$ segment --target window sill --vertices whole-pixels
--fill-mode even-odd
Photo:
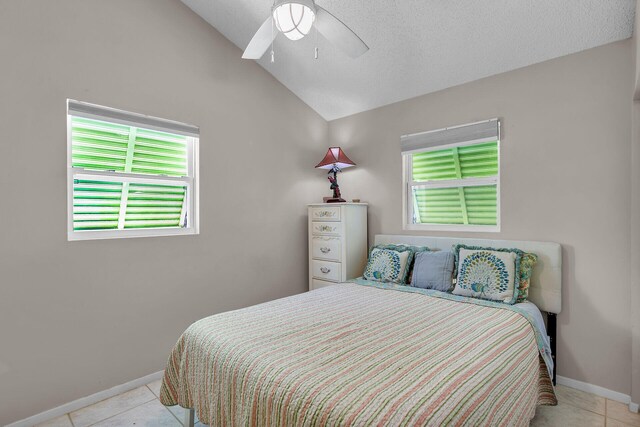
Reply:
[[[191,235],[196,235],[200,232],[194,228],[157,228],[153,229],[139,229],[117,230],[97,230],[75,231],[68,231],[68,241],[94,240],[128,238],[143,237],[161,237],[168,236]]]
[[[461,225],[453,224],[449,225],[441,224],[403,224],[403,230],[412,231],[433,231],[456,232],[500,232],[500,225],[495,226],[477,225]]]

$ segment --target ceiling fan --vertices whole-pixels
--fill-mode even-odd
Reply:
[[[258,59],[262,57],[272,43],[278,33],[274,30],[274,26],[290,40],[299,40],[309,33],[313,25],[325,38],[352,58],[356,58],[366,52],[369,48],[354,32],[335,16],[316,4],[314,0],[275,0],[271,15],[261,26],[251,40],[244,52],[242,57],[246,59]]]

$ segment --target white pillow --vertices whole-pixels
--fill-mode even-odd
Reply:
[[[460,248],[459,256],[457,282],[452,294],[512,303],[514,294],[516,254],[512,252],[507,252],[483,250],[471,250]]]

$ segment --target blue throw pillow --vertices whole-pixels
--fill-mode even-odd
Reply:
[[[411,286],[420,288],[437,290],[447,292],[452,286],[452,279],[454,264],[454,257],[453,252],[441,251],[435,252],[420,252],[415,254],[415,259]]]

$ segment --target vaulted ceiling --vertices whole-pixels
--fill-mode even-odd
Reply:
[[[290,41],[280,34],[275,41],[275,62],[271,63],[268,53],[258,63],[326,119],[331,120],[460,84],[630,37],[633,31],[635,0],[332,0],[317,0],[317,4],[325,8],[352,28],[370,47],[369,51],[357,59],[349,58],[314,31],[300,41]],[[243,51],[253,35],[270,13],[272,0],[181,0]],[[319,58],[314,60],[314,48],[319,46]]]

